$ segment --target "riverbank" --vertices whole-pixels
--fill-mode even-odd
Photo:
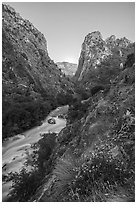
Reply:
[[[3,169],[2,173],[4,177],[5,176],[9,174],[7,173],[14,172],[19,172],[22,168],[24,164],[24,163],[31,152],[32,150],[31,145],[37,142],[41,139],[41,134],[51,132],[59,133],[66,125],[66,120],[57,117],[61,114],[66,114],[68,109],[68,106],[64,106],[58,108],[51,112],[43,122],[41,126],[39,126],[27,131],[20,135],[17,135],[11,138],[3,143],[2,152],[2,163]],[[3,201],[6,199],[9,192],[9,188],[11,187],[12,182],[3,182],[2,189],[2,197]],[[48,121],[49,117],[54,117],[56,121],[56,124],[49,124]]]

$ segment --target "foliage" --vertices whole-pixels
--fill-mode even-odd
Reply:
[[[78,81],[76,85],[75,83],[75,89],[76,95],[77,93],[79,97],[77,97],[81,99],[79,100],[85,100],[89,98],[90,96],[90,94],[88,90],[84,88],[85,87],[81,84],[79,84]]]
[[[66,191],[69,190],[69,187],[77,174],[78,171],[80,166],[81,166],[81,161],[77,160],[76,159],[74,155],[73,155],[71,150],[69,148],[62,157],[57,160],[57,164],[56,164],[54,169],[53,172],[52,172],[55,177],[55,181],[52,190],[52,196],[53,194],[51,201],[60,201],[60,200],[63,194],[64,197],[64,192],[68,192]]]
[[[72,123],[76,121],[77,120],[81,119],[84,115],[86,112],[88,108],[88,103],[83,104],[79,101],[75,102],[72,106],[69,107],[68,114],[68,118],[67,118],[70,124],[71,123]]]
[[[73,99],[72,94],[68,93],[61,92],[57,94],[56,98],[58,106],[65,105],[69,105],[73,103]]]
[[[42,178],[43,178],[40,172],[37,170],[36,169],[31,172],[29,172],[24,168],[23,168],[20,173],[16,173],[12,174],[12,178],[11,176],[13,182],[12,189],[10,193],[9,201],[20,202],[25,202],[35,193],[37,188],[40,186]]]
[[[124,189],[127,185],[126,181],[130,178],[131,174],[129,177],[128,173],[129,172],[125,170],[123,165],[123,169],[120,168],[119,163],[110,162],[110,160],[106,160],[105,155],[100,155],[99,153],[96,157],[92,158],[92,163],[90,162],[85,162],[82,167],[80,172],[79,173],[71,186],[69,195],[71,201],[90,202],[98,202],[107,201],[108,197],[114,197],[111,195],[117,195],[118,189],[120,189],[123,185]],[[73,196],[72,194],[73,191]],[[128,194],[127,197],[128,199]]]
[[[76,172],[76,162],[73,155],[68,153],[66,154],[58,160],[58,161],[56,165],[54,171],[53,169],[53,173],[56,177],[56,184],[55,182],[56,189],[61,188],[62,188],[63,191],[63,188],[69,184],[75,176]]]
[[[53,162],[51,158],[50,157],[54,148],[55,144],[56,133],[51,133],[53,134],[43,134],[42,137],[43,135],[42,139],[40,139],[38,143],[37,143],[33,146],[34,150],[33,154],[31,156],[33,159],[30,163],[28,158],[28,160],[26,163],[26,167],[23,168],[19,173],[13,173],[10,177],[11,180],[12,178],[13,186],[12,184],[12,189],[10,193],[9,201],[13,201],[24,202],[28,201],[35,193],[38,187],[41,185],[44,178],[47,174],[49,174],[52,168],[52,164]],[[31,166],[31,171],[28,171],[27,168],[29,166]]]
[[[105,88],[105,86],[100,85],[96,85],[98,86],[94,86],[93,89],[92,87],[90,91],[92,96],[101,90],[104,90]]]
[[[49,162],[51,166],[51,164],[50,157],[53,151],[56,144],[56,140],[55,142],[56,137],[56,133],[49,133],[47,134],[43,134],[42,137],[35,146],[37,149],[34,153],[35,155],[34,156],[38,155],[36,161],[35,160],[35,165],[36,165],[40,172],[44,172],[44,174],[47,173],[45,174],[49,173],[50,168],[49,164]]]
[[[96,202],[119,201],[134,201],[134,195],[135,165],[134,130],[134,114],[129,114],[129,110],[127,115],[126,113],[123,117],[119,118],[112,131],[111,135],[95,144],[94,151],[87,154],[86,157],[75,158],[73,155],[73,163],[62,159],[57,165],[56,170],[58,178],[61,183],[60,186],[63,186],[63,192],[58,191],[58,194],[61,194],[59,198],[55,197],[60,201],[83,202]],[[73,169],[74,171],[70,171]]]
[[[42,120],[46,117],[51,110],[52,108],[50,104],[50,102],[41,100],[34,101],[30,100],[27,101],[13,102],[14,103],[8,102],[3,102],[3,112],[2,116],[3,128],[3,139],[10,136],[20,133],[34,126],[39,125]]]

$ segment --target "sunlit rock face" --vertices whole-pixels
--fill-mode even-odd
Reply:
[[[66,76],[73,77],[74,76],[77,69],[77,64],[72,63],[68,62],[58,62],[56,63],[59,68],[60,70],[61,68],[61,70]]]
[[[116,36],[114,35],[112,35],[106,39],[107,46],[110,47],[115,47],[116,45]]]
[[[43,95],[50,94],[55,96],[60,91],[68,89],[69,85],[67,84],[70,83],[63,75],[51,58],[49,57],[47,47],[47,42],[43,34],[36,29],[28,20],[24,20],[14,9],[7,5],[3,5],[2,10],[2,44],[3,48],[2,52],[3,56],[2,55],[3,69],[3,93],[6,100],[12,100],[18,91],[23,95],[28,94],[35,98]]]
[[[78,80],[81,80],[83,75],[84,74],[88,72],[91,66],[95,69],[97,65],[101,63],[101,61],[108,57],[107,56],[111,55],[111,52],[105,44],[105,41],[103,41],[101,34],[99,31],[95,31],[95,32],[90,33],[86,36],[83,45],[82,43],[82,48],[80,56],[79,61],[78,69],[76,73],[76,78],[77,76]]]
[[[118,46],[120,50],[120,48],[125,48],[129,46],[132,42],[131,41],[124,37],[119,39],[118,37],[117,39],[115,35],[112,35],[105,40],[105,41],[107,45],[107,46],[112,47]]]
[[[101,73],[104,69],[104,66],[106,66],[108,70],[107,72],[112,71],[112,69],[115,69],[116,73],[117,74],[120,69],[121,65],[119,64],[124,63],[124,62],[128,54],[131,53],[134,49],[134,44],[130,41],[124,37],[125,38],[118,39],[113,35],[108,38],[105,40],[103,39],[101,34],[99,31],[95,31],[90,33],[86,36],[82,45],[81,52],[78,65],[78,68],[76,72],[75,77],[76,81],[83,82],[87,82],[88,85],[89,83],[89,74],[91,77],[92,73],[98,78],[101,78],[101,76],[97,77],[97,75]],[[98,83],[102,83],[102,82],[98,80]],[[103,74],[102,77],[104,77]]]

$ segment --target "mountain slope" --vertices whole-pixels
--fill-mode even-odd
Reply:
[[[58,62],[56,63],[59,68],[59,70],[60,68],[62,72],[67,76],[73,77],[77,69],[77,64],[66,62]]]
[[[135,196],[135,117],[135,70],[134,59],[131,64],[124,69],[113,81],[108,92],[99,92],[94,95],[85,101],[81,101],[75,108],[70,107],[68,115],[68,124],[58,135],[56,147],[53,151],[52,158],[55,167],[52,169],[51,174],[47,175],[46,180],[31,201],[44,202],[123,202],[134,202]],[[129,65],[131,57],[128,57],[126,63]],[[76,109],[79,116],[81,117],[76,117]]]
[[[48,93],[50,91],[51,93],[53,89],[55,94],[61,90],[61,84],[65,86],[65,83],[69,82],[63,77],[58,69],[56,64],[52,61],[48,55],[47,47],[47,43],[44,37],[29,21],[25,20],[18,15],[12,8],[6,5],[3,5],[3,27],[2,25],[3,33],[3,78],[4,84],[10,83],[11,87],[15,83],[24,85],[24,86],[32,86],[36,90],[43,92],[44,91]],[[61,79],[60,74],[62,77]]]
[[[48,54],[47,45],[46,39],[45,39],[43,34],[38,31],[28,20],[24,20],[14,9],[7,5],[2,4],[2,66],[3,98],[3,135],[8,136],[6,135],[15,134],[21,130],[18,126],[19,121],[23,121],[21,126],[25,128],[25,118],[27,121],[30,117],[30,107],[34,105],[38,107],[39,106],[46,111],[46,104],[41,105],[43,102],[47,102],[47,111],[52,110],[50,109],[56,107],[56,97],[59,92],[63,93],[72,92],[74,86],[64,76],[57,66],[50,58]],[[18,115],[13,116],[13,112],[18,112],[16,111],[20,112],[20,118],[15,117]],[[28,128],[30,125],[35,125],[35,121],[29,121]],[[8,126],[13,128],[16,131],[8,130]],[[29,114],[27,108],[27,103],[29,103]],[[26,111],[23,111],[24,107],[26,107]],[[21,115],[24,114],[24,119]],[[38,118],[37,117],[36,121],[42,117]],[[11,120],[11,113],[13,118]]]
[[[52,153],[53,167],[49,175],[47,175],[46,180],[31,200],[31,201],[44,202],[130,202],[135,200],[135,62],[134,45],[124,38],[117,43],[119,43],[119,47],[115,45],[115,38],[113,36],[104,43],[99,32],[94,34],[92,39],[86,40],[87,44],[83,45],[84,52],[81,52],[81,57],[79,61],[79,66],[76,75],[77,79],[76,84],[83,85],[92,90],[88,99],[84,100],[79,99],[73,104],[69,108],[67,120],[67,126],[59,134],[57,139],[56,146]],[[107,72],[102,76],[102,71],[103,67],[107,71],[116,69],[107,76]],[[100,84],[107,85],[109,84],[109,88],[102,89]],[[92,81],[89,80],[88,75],[92,76]],[[123,63],[121,69],[119,63]],[[97,68],[99,72],[94,72]],[[114,48],[118,50],[117,54]],[[91,45],[92,49],[88,49]],[[101,79],[97,80],[99,76]],[[106,75],[106,81],[104,81]]]

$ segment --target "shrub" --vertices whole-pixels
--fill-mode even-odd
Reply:
[[[105,145],[100,149],[100,147],[95,153],[94,151],[94,156],[91,156],[87,161],[83,161],[83,162],[79,171],[72,183],[66,196],[66,199],[73,202],[75,201],[86,202],[98,202],[107,201],[107,199],[111,199],[112,198],[120,200],[121,198],[124,201],[130,199],[127,197],[130,197],[133,201],[134,199],[134,195],[132,195],[133,189],[133,185],[132,179],[133,173],[130,172],[128,168],[127,161],[125,163],[124,158],[117,157],[119,158],[115,159],[109,157],[109,155],[105,154],[104,149],[109,146]],[[122,195],[120,195],[118,191],[121,189],[123,189]],[[132,184],[129,185],[129,179]],[[116,198],[113,197],[116,196]]]
[[[64,105],[68,105],[69,103],[69,105],[73,103],[73,99],[72,94],[68,93],[67,93],[62,92],[58,93],[56,98],[58,106]]]
[[[70,183],[68,182],[71,182],[75,175],[75,170],[76,166],[74,158],[73,158],[68,155],[66,156],[64,157],[66,158],[60,158],[56,165],[54,170],[53,173],[56,177],[57,180],[55,185],[57,189],[60,188],[62,188],[62,191],[64,187]]]
[[[69,188],[72,182],[77,174],[77,172],[79,168],[80,165],[81,167],[81,161],[76,159],[75,157],[70,150],[67,150],[67,151],[58,161],[53,171],[53,175],[56,177],[56,180],[53,187],[52,193],[53,195],[52,200],[52,202],[54,198],[56,202],[57,201],[60,201],[62,194],[64,195]]]
[[[35,170],[31,172],[29,172],[24,168],[23,168],[20,173],[16,173],[12,174],[12,183],[13,181],[12,189],[10,193],[9,198],[8,200],[14,202],[24,202],[28,201],[31,197],[36,191],[36,190],[41,183],[42,178],[43,178],[41,174],[38,170]]]
[[[56,144],[56,133],[47,133],[49,134],[44,134],[42,135],[42,139],[40,139],[37,145],[36,145],[38,149],[38,150],[34,153],[38,155],[37,159],[36,164],[37,165],[40,172],[49,173],[50,169],[50,166],[48,166],[48,163],[50,163],[50,157]]]
[[[94,87],[90,90],[92,97],[94,95],[101,90],[104,90],[105,88],[105,87],[101,85],[98,85]]]
[[[85,100],[89,98],[90,96],[90,95],[89,91],[85,89],[83,85],[77,84],[75,84],[75,93],[79,96],[76,98],[80,98],[81,100]]]
[[[47,174],[51,171],[53,162],[50,158],[51,155],[55,145],[55,139],[56,133],[51,133],[53,134],[43,134],[43,136],[41,140],[39,140],[39,142],[33,146],[34,150],[33,154],[31,156],[33,159],[30,163],[29,160],[26,162],[26,166],[18,173],[14,173],[10,176],[13,183],[11,192],[10,193],[9,201],[12,201],[17,202],[15,201],[21,202],[25,202],[29,200],[35,193],[37,189],[42,183],[42,181]],[[28,166],[32,166],[31,171],[28,171],[26,167],[27,167]],[[46,166],[45,164],[46,162]]]
[[[76,120],[80,120],[84,115],[86,112],[88,108],[88,103],[83,104],[79,101],[75,102],[72,106],[69,107],[68,114],[68,119],[69,123],[72,123],[76,121]]]

